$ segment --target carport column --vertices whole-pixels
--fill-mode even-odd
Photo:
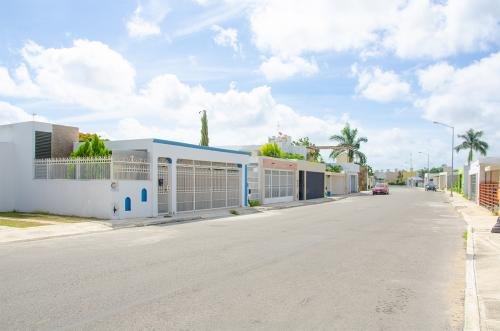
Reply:
[[[244,189],[243,196],[242,194],[244,200],[242,205],[246,207],[248,206],[248,168],[247,170],[248,165],[246,163],[244,166],[244,170],[242,175],[243,177],[241,182],[244,183],[243,188]]]
[[[151,212],[153,217],[157,217],[158,215],[158,157],[153,157],[154,154],[148,152],[148,156],[150,160],[150,179],[153,185],[152,186],[152,193],[151,197],[156,197],[156,199],[152,199],[150,198],[148,199],[150,204],[151,204]]]
[[[177,168],[176,166],[177,162],[177,158],[171,158],[171,165],[169,170],[170,190],[170,210],[173,215],[177,212],[177,180],[176,172]]]

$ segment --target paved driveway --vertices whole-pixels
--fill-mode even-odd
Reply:
[[[447,202],[443,194],[406,189],[392,189],[390,196],[359,196],[335,202],[210,221],[129,229],[33,242],[0,245],[0,329],[60,329],[171,329],[236,330],[240,329],[393,330],[437,330],[461,328],[464,279],[464,223]]]

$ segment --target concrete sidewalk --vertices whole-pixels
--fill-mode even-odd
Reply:
[[[57,237],[99,232],[111,230],[111,227],[108,226],[99,222],[90,221],[92,222],[66,223],[62,223],[51,225],[40,226],[24,228],[10,227],[0,226],[0,243],[4,243],[45,239]]]
[[[292,208],[297,207],[337,201],[347,198],[351,196],[363,195],[368,194],[365,192],[348,195],[338,196],[323,198],[307,200],[277,203],[254,207],[245,207],[227,208],[211,210],[204,210],[189,212],[181,212],[171,216],[164,216],[148,218],[142,218],[119,220],[111,220],[99,221],[102,223],[115,229],[120,228],[137,227],[153,225],[168,224],[183,222],[196,221],[223,218],[239,215],[244,215],[251,214],[273,210]]]
[[[472,242],[474,251],[473,264],[475,275],[475,283],[477,291],[477,300],[479,308],[479,322],[481,330],[500,330],[500,233],[491,233],[491,229],[497,220],[497,216],[493,216],[489,211],[467,200],[460,196],[455,196],[449,200],[462,215],[467,223],[472,227]]]

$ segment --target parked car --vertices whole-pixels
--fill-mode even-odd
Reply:
[[[436,191],[436,184],[435,186],[434,182],[430,181],[432,182],[430,182],[425,186],[425,190],[428,191]]]
[[[389,194],[389,188],[387,184],[385,183],[377,183],[372,189],[372,193],[373,195],[384,194],[386,195]]]

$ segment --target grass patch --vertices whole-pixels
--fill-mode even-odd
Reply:
[[[32,212],[34,213],[26,212],[21,212],[13,211],[11,212],[0,212],[0,218],[16,220],[17,219],[37,220],[42,221],[48,221],[64,223],[75,223],[85,221],[89,218],[82,218],[74,216],[69,216],[63,215],[53,214],[42,212]]]
[[[42,223],[26,221],[22,221],[10,219],[0,219],[0,226],[23,228],[41,226],[48,225]]]
[[[229,210],[230,214],[235,215],[239,215],[240,213],[236,210],[230,210],[230,212]]]
[[[464,231],[462,236],[464,240],[467,240],[468,236],[468,232],[466,231]]]

